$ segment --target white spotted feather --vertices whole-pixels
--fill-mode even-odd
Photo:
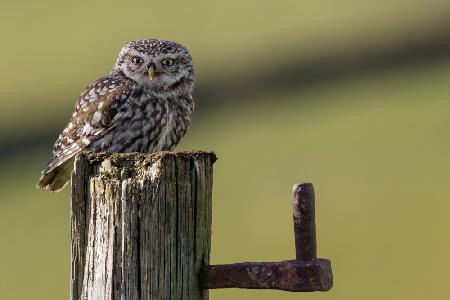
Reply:
[[[43,170],[37,186],[45,190],[56,191],[62,189],[67,182],[73,169],[74,156],[83,151],[104,152],[152,152],[171,149],[177,144],[188,128],[194,105],[192,97],[194,78],[192,60],[186,48],[174,42],[157,40],[141,40],[129,42],[124,45],[110,74],[91,84],[79,97],[70,121],[55,143],[52,158]],[[170,59],[174,64],[163,65],[164,59]],[[155,76],[148,76],[150,69]]]

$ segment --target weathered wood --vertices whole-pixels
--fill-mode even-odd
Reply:
[[[186,299],[199,300],[208,299],[208,290],[201,289],[198,280],[200,269],[209,263],[211,222],[212,165],[216,159],[214,153],[196,152],[163,152],[154,154],[80,154],[75,160],[75,169],[72,179],[72,213],[71,217],[72,233],[71,299]]]

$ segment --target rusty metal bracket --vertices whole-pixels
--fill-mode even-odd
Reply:
[[[205,266],[200,275],[201,286],[205,289],[230,288],[269,289],[276,289],[295,292],[328,291],[332,288],[333,282],[332,270],[330,261],[326,259],[321,259],[316,257],[315,201],[314,190],[312,183],[294,184],[293,193],[293,214],[296,255],[296,259],[279,262],[249,262],[230,264]]]

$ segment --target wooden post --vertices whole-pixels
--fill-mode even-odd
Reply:
[[[80,299],[98,300],[109,299],[141,300],[152,299],[184,299],[199,300],[208,299],[208,290],[201,289],[198,280],[200,269],[209,263],[211,222],[212,165],[216,159],[214,153],[196,152],[163,152],[152,154],[81,154],[75,158],[75,170],[72,177],[72,206],[71,210],[72,242],[71,300]]]

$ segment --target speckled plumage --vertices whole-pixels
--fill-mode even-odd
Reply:
[[[127,42],[122,48],[113,69],[110,74],[94,82],[80,95],[69,123],[59,136],[54,146],[53,156],[42,172],[37,186],[45,190],[56,191],[62,189],[67,182],[73,169],[73,157],[81,151],[106,152],[153,152],[173,149],[184,135],[189,125],[194,105],[192,95],[194,80],[192,60],[186,48],[174,42],[151,39]]]

